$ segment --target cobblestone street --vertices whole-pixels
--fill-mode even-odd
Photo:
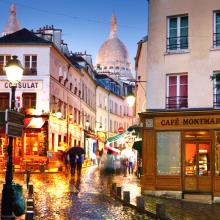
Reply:
[[[103,175],[99,168],[95,166],[83,169],[82,177],[77,179],[77,176],[71,178],[69,174],[61,173],[55,173],[31,174],[31,181],[34,186],[35,208],[35,218],[38,220],[43,219],[52,220],[56,219],[91,220],[107,220],[114,219],[118,220],[131,219],[151,219],[145,215],[142,215],[131,208],[123,206],[120,202],[114,199],[110,195],[110,188],[112,183],[115,182],[118,186],[122,186],[122,190],[128,190],[131,194],[131,203],[135,204],[135,198],[140,195],[140,183],[136,176],[129,175],[126,177],[119,175],[107,176]],[[156,211],[156,203],[163,203],[168,217],[173,220],[220,220],[220,204],[207,204],[195,203],[171,199],[158,198],[149,196],[145,196],[145,208],[149,211],[155,213]],[[24,193],[26,193],[25,180],[25,176],[22,174],[14,174],[14,181],[23,185]],[[4,181],[4,174],[0,174],[0,178],[1,188]]]
[[[98,167],[89,167],[91,168],[84,169],[81,178],[74,177],[72,178],[68,175],[63,173],[43,174],[31,174],[31,181],[34,186],[35,208],[35,215],[37,220],[44,219],[53,220],[64,219],[83,220],[89,219],[93,220],[110,219],[115,220],[126,219],[149,219],[149,218],[136,212],[132,209],[124,206],[119,202],[110,197],[109,192],[110,183],[109,178],[100,178],[100,173]],[[14,181],[23,185],[25,190],[25,178],[23,174],[16,174],[14,177]],[[1,183],[4,182],[3,176],[1,173]]]

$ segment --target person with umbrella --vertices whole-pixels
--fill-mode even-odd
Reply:
[[[75,169],[77,169],[77,174],[80,175],[81,175],[82,164],[83,162],[83,156],[81,155],[85,154],[85,153],[84,149],[79,146],[73,146],[75,147],[71,147],[67,152],[67,153],[69,156],[71,170],[71,174],[75,175]]]

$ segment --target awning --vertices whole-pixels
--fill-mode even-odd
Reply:
[[[133,148],[138,151],[141,156],[142,152],[142,141],[135,141],[133,145]]]
[[[132,132],[130,131],[125,131],[124,133],[116,135],[116,136],[111,137],[107,139],[107,143],[110,143],[115,142],[127,136]]]
[[[44,118],[40,117],[33,117],[29,118],[25,118],[24,122],[25,128],[42,128],[42,127],[44,124],[46,120]]]

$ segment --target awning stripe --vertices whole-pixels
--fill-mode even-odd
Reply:
[[[107,143],[110,143],[115,142],[127,136],[132,132],[130,131],[125,131],[124,133],[116,135],[116,136],[111,137],[107,139]]]

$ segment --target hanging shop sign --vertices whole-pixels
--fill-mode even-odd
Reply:
[[[220,128],[220,115],[203,115],[199,116],[189,116],[169,117],[156,117],[154,118],[154,122],[153,124],[155,129],[172,129],[176,128],[183,129],[196,128],[211,129],[216,128]],[[146,125],[147,127],[147,122]]]

